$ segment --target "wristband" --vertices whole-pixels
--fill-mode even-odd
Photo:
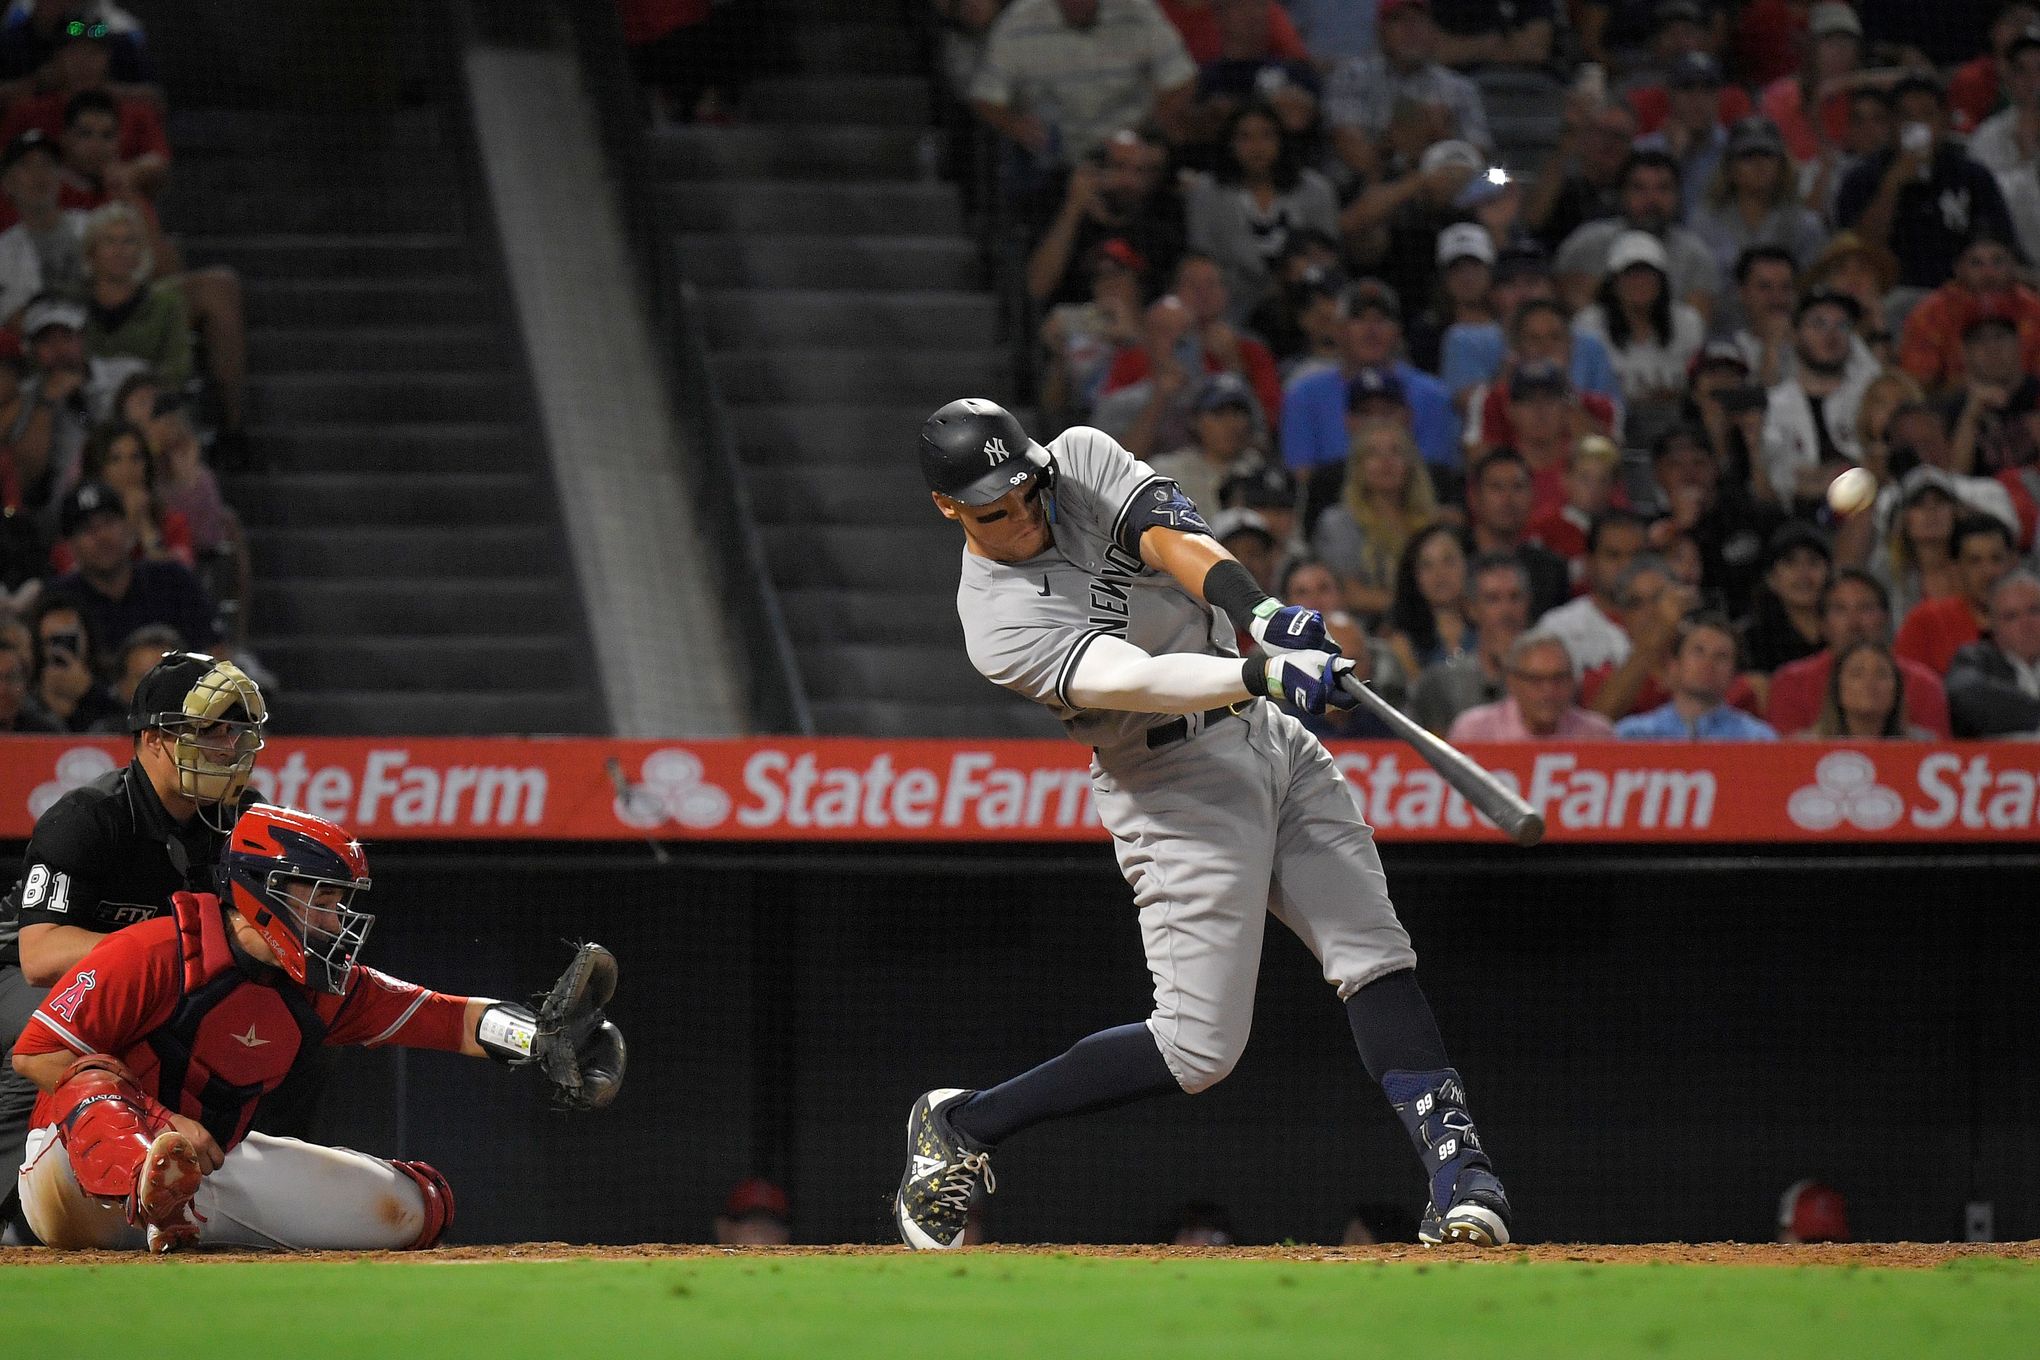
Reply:
[[[1256,617],[1266,617],[1259,612],[1264,605],[1271,606],[1270,613],[1282,606],[1264,592],[1243,565],[1229,557],[1214,564],[1208,571],[1202,583],[1201,591],[1207,603],[1225,611],[1236,627],[1249,628]]]
[[[490,1059],[510,1065],[521,1065],[532,1061],[532,1048],[537,1026],[537,1016],[528,1008],[519,1004],[496,1002],[483,1011],[477,1026],[477,1041]]]

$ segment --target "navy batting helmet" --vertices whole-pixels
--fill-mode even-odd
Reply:
[[[981,506],[997,501],[1030,475],[1047,471],[1051,465],[1049,453],[1029,437],[1016,418],[998,404],[982,398],[962,398],[945,405],[925,421],[920,441],[920,461],[925,480],[932,491],[966,505]]]

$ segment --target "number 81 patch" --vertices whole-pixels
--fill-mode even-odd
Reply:
[[[22,909],[40,909],[55,914],[67,913],[68,899],[71,885],[67,873],[53,871],[39,864],[32,867],[23,885]]]

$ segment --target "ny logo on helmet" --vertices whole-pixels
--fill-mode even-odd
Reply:
[[[985,443],[983,451],[988,460],[988,466],[995,467],[1003,460],[1011,456],[1009,452],[1004,445],[1002,438],[991,438]]]

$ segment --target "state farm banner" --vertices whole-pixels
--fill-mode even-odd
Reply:
[[[255,781],[262,796],[339,821],[365,839],[812,841],[1102,841],[1082,747],[1055,741],[890,741],[780,738],[686,741],[506,737],[474,739],[273,739],[262,754]],[[1607,742],[1554,747],[1476,746],[1468,750],[1540,808],[1557,843],[1793,843],[2040,841],[2040,743],[1707,744]],[[1499,842],[1502,838],[1408,748],[1385,742],[1339,744],[1332,751],[1384,842]],[[0,738],[0,838],[24,839],[38,815],[65,792],[117,767],[130,749],[123,739]]]

